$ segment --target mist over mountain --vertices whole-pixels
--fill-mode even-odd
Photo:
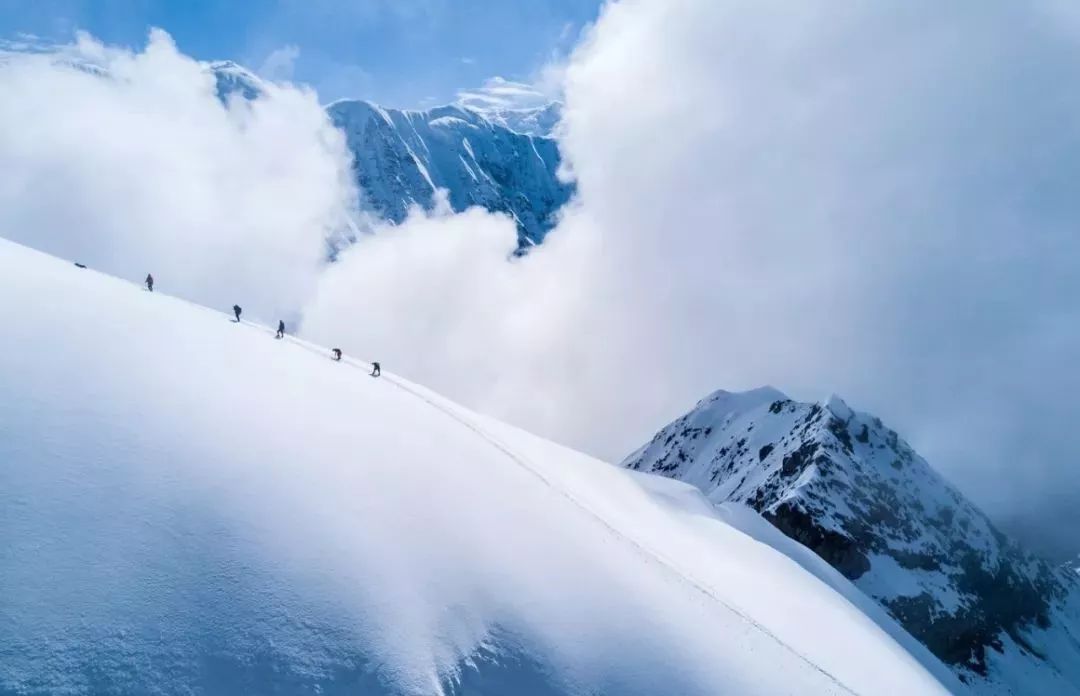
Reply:
[[[573,186],[558,179],[560,156],[555,139],[522,133],[491,121],[469,109],[450,105],[423,111],[388,110],[365,101],[338,101],[327,107],[334,124],[345,133],[364,207],[397,224],[404,221],[411,208],[433,209],[437,190],[445,189],[451,209],[459,212],[473,206],[510,216],[518,227],[523,245],[539,244],[555,223],[556,211],[571,198]]]
[[[458,213],[474,206],[510,216],[518,228],[522,248],[539,243],[555,224],[557,210],[570,199],[575,186],[558,178],[561,156],[552,134],[561,116],[561,103],[553,102],[529,108],[514,108],[472,101],[425,110],[388,109],[364,100],[336,100],[326,107],[334,125],[345,134],[363,210],[392,223],[401,224],[412,209],[431,210],[436,206],[436,191],[445,190],[450,209]],[[219,98],[226,100],[234,96],[253,100],[265,91],[263,79],[231,61],[210,63],[208,67],[215,77]]]

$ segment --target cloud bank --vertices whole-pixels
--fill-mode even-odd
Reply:
[[[775,384],[804,399],[835,392],[889,420],[950,477],[999,518],[1058,531],[1049,546],[1062,550],[1079,523],[1080,475],[1072,464],[1079,442],[1070,429],[1080,377],[1072,361],[1080,351],[1077,275],[1079,200],[1071,191],[1076,171],[1078,90],[1072,77],[1080,56],[1079,35],[1055,5],[995,6],[917,2],[894,7],[864,4],[626,0],[608,5],[566,65],[562,147],[581,194],[546,244],[525,259],[503,264],[513,236],[506,220],[475,211],[456,217],[415,217],[401,229],[357,245],[325,279],[305,326],[317,336],[337,339],[477,407],[616,460],[659,426],[712,389]]]
[[[481,87],[461,90],[457,93],[457,100],[460,105],[483,111],[494,110],[540,108],[550,103],[553,95],[546,93],[535,85],[506,79],[501,77],[494,77],[487,80]]]
[[[269,319],[296,310],[311,291],[326,255],[326,238],[342,225],[355,200],[342,135],[333,129],[312,92],[267,83],[267,96],[250,102],[237,98],[224,105],[216,98],[214,78],[201,64],[179,53],[167,33],[154,30],[144,51],[136,52],[107,47],[83,35],[72,45],[48,51],[5,53],[0,71],[0,162],[0,234],[138,282],[152,271],[160,288],[219,308],[238,303]]]

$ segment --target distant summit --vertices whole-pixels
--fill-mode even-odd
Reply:
[[[811,549],[872,598],[979,693],[1080,695],[1080,578],[1066,567],[1056,567],[1026,552],[995,528],[989,519],[878,418],[852,410],[837,396],[820,403],[800,403],[770,387],[743,393],[716,392],[664,429],[623,463],[627,468],[659,474],[695,485],[715,504],[738,502],[748,504],[789,537]]]
[[[523,134],[546,137],[552,136],[562,116],[563,103],[527,84],[496,77],[489,80],[480,88],[458,92],[457,105],[474,111],[490,122]]]
[[[541,106],[529,108],[494,110],[482,111],[466,105],[462,105],[466,108],[475,111],[492,123],[522,134],[544,137],[552,137],[562,117],[563,107],[562,103],[557,101]]]
[[[252,72],[232,61],[216,61],[208,64],[208,68],[215,78],[218,98],[224,100],[233,95],[237,95],[249,100],[254,99],[265,93],[265,82]]]
[[[445,189],[450,206],[457,213],[475,205],[511,217],[518,228],[520,248],[540,243],[555,224],[555,213],[574,193],[574,185],[560,180],[557,175],[561,160],[556,140],[550,137],[561,116],[562,104],[555,102],[523,107],[489,97],[485,99],[475,95],[462,95],[458,104],[423,110],[389,109],[364,100],[339,100],[325,107],[335,126],[342,130],[353,159],[353,170],[363,209],[395,224],[403,222],[411,208],[433,209],[435,189]],[[218,97],[224,101],[236,95],[252,100],[265,93],[267,84],[252,72],[231,61],[209,62],[208,69],[215,77]]]
[[[365,101],[341,100],[326,107],[334,124],[343,131],[354,158],[353,167],[364,207],[392,222],[402,223],[411,207],[432,208],[435,189],[446,189],[451,209],[459,212],[475,205],[510,216],[519,228],[519,243],[524,246],[540,243],[554,224],[555,213],[573,194],[573,186],[557,179],[561,159],[555,139],[522,133],[489,120],[472,109],[459,106],[445,106],[423,111],[390,110]]]

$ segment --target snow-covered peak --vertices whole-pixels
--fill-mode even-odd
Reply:
[[[354,170],[364,208],[393,223],[401,223],[413,207],[433,209],[436,189],[445,189],[451,209],[459,212],[475,205],[510,216],[519,228],[521,247],[540,242],[554,224],[556,211],[573,195],[574,186],[559,180],[557,173],[561,160],[557,144],[553,139],[523,134],[490,120],[473,109],[453,104],[422,111],[389,109],[362,100],[339,100],[326,107],[334,124],[342,130],[354,159]]]
[[[474,205],[510,216],[519,228],[521,249],[540,242],[555,223],[555,213],[573,195],[574,185],[561,181],[557,174],[562,159],[556,142],[549,137],[561,115],[560,103],[521,108],[469,100],[424,110],[404,110],[387,108],[366,100],[340,99],[325,107],[334,124],[344,132],[353,160],[354,173],[365,211],[392,223],[402,223],[412,208],[433,209],[436,189],[445,189],[450,208],[458,213]],[[235,95],[254,100],[267,93],[267,83],[251,71],[229,60],[206,64],[215,79],[218,96],[223,102]]]
[[[842,398],[835,394],[833,394],[825,400],[823,404],[824,408],[828,409],[831,414],[841,421],[847,423],[853,420],[855,414]]]
[[[875,600],[963,678],[995,693],[1080,693],[1080,645],[1068,637],[1080,631],[1080,588],[1074,576],[1024,552],[995,528],[987,517],[930,467],[898,434],[871,415],[853,410],[837,395],[818,403],[799,403],[769,388],[738,394],[716,392],[664,429],[623,463],[631,469],[662,474],[697,486],[713,503],[742,502],[756,509],[783,533],[814,551]]]
[[[765,403],[788,398],[781,392],[770,385],[743,392],[732,392],[724,390],[717,390],[698,402],[694,411],[697,417],[705,416],[724,419],[739,416],[748,411],[752,410]]]
[[[550,137],[554,135],[562,118],[563,103],[555,101],[542,106],[514,109],[478,109],[465,105],[470,110],[474,111],[487,120],[519,133],[544,137]]]
[[[217,97],[223,101],[234,95],[250,100],[256,99],[266,93],[266,83],[254,73],[232,61],[225,60],[207,63],[206,68],[214,76],[216,83]]]
[[[647,694],[942,694],[959,687],[928,653],[903,649],[903,636],[863,614],[848,582],[828,568],[778,552],[750,513],[737,506],[714,512],[692,488],[680,483],[626,472],[469,411],[393,374],[393,356],[381,356],[384,376],[375,379],[354,355],[333,362],[327,349],[291,337],[276,341],[271,330],[166,296],[169,278],[158,276],[155,292],[0,240],[0,310],[6,334],[0,373],[0,693]]]

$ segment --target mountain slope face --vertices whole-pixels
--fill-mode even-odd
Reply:
[[[748,504],[789,537],[810,548],[878,602],[912,634],[980,693],[1025,694],[1080,694],[1080,584],[1074,574],[1029,555],[994,528],[988,518],[942,478],[893,431],[876,418],[850,409],[836,396],[822,404],[798,403],[770,387],[739,394],[718,391],[699,403],[696,408],[658,432],[653,440],[623,463],[631,469],[659,474],[695,485],[713,502],[738,501]]]
[[[442,106],[426,111],[389,110],[366,101],[340,100],[326,107],[333,124],[344,132],[353,160],[353,170],[363,209],[397,225],[404,221],[411,208],[434,209],[436,189],[446,189],[449,207],[457,213],[474,206],[509,215],[517,225],[521,249],[541,242],[556,221],[556,213],[573,195],[574,185],[560,180],[557,174],[561,160],[556,140],[550,137],[561,116],[561,105],[557,102],[527,109],[491,108],[481,111],[461,105]],[[208,63],[207,68],[214,77],[218,98],[224,101],[235,96],[250,100],[266,93],[264,80],[232,61]]]
[[[603,694],[803,694],[945,694],[955,680],[929,652],[857,608],[857,590],[831,569],[792,559],[772,546],[758,517],[741,506],[717,512],[692,486],[619,469],[469,411],[386,370],[376,379],[352,356],[333,362],[327,349],[179,300],[156,292],[0,240],[0,309],[5,332],[0,358],[0,694],[508,694],[535,696]]]
[[[474,205],[507,214],[516,221],[522,246],[539,243],[555,223],[555,213],[573,194],[573,186],[558,179],[560,156],[555,139],[525,134],[487,120],[473,110],[457,106],[446,106],[424,111],[405,111],[381,108],[367,101],[337,101],[326,108],[334,124],[344,132],[354,159],[354,172],[366,208],[395,223],[403,222],[411,207],[433,208],[435,189],[446,189],[451,209],[459,212]]]

